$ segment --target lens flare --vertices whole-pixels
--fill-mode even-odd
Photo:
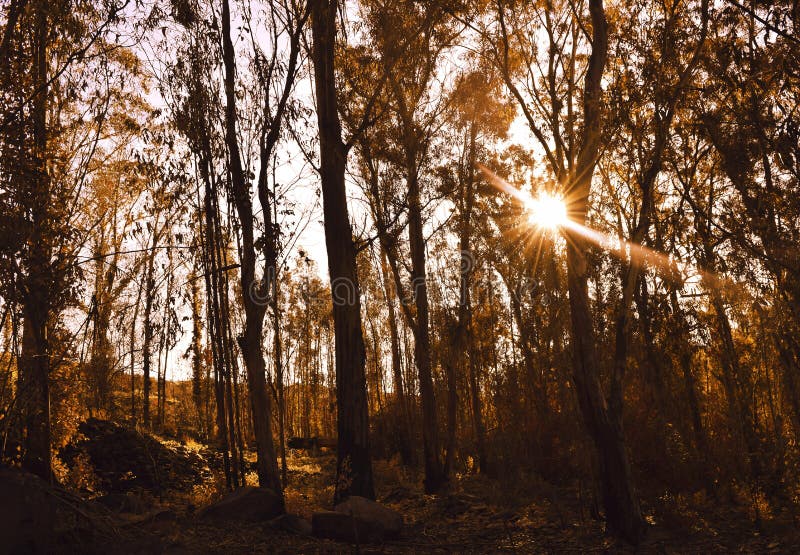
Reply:
[[[530,223],[542,228],[554,231],[563,226],[568,222],[566,205],[564,201],[561,197],[548,193],[542,193],[536,198],[529,199],[526,203],[526,207]]]
[[[513,186],[482,164],[476,166],[483,172],[489,183],[499,190],[512,196],[526,208],[528,221],[533,225],[555,231],[567,231],[562,235],[569,241],[571,235],[578,235],[620,258],[647,264],[660,271],[663,277],[681,282],[680,276],[686,277],[692,275],[701,277],[706,283],[718,288],[739,286],[713,273],[677,259],[673,256],[661,253],[637,243],[628,242],[622,238],[590,228],[569,218],[564,199],[556,196],[545,194],[535,198]]]

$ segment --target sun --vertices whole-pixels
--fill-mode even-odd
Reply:
[[[538,197],[530,199],[526,206],[528,214],[528,219],[530,223],[541,228],[554,231],[563,226],[568,221],[567,214],[567,208],[563,199],[559,196],[548,193],[541,193]]]

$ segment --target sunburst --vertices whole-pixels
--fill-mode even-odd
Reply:
[[[568,223],[567,208],[563,199],[560,196],[544,192],[535,198],[531,198],[525,203],[529,222],[534,225],[546,230],[555,231],[562,227]]]

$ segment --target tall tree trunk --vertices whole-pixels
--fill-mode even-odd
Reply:
[[[23,302],[23,335],[19,376],[21,396],[23,400],[26,430],[23,467],[49,481],[51,477],[49,373],[50,369],[48,327],[51,309],[50,291],[52,278],[49,243],[46,234],[51,185],[47,170],[47,103],[49,91],[47,86],[48,74],[48,9],[47,2],[40,1],[35,4],[35,19],[33,55],[32,84],[35,91],[31,112],[33,122],[34,166],[31,178],[35,179],[31,234],[29,240],[30,250]]]
[[[473,333],[471,297],[470,295],[471,281],[475,260],[471,245],[472,225],[471,221],[475,192],[475,175],[477,126],[474,122],[470,127],[468,165],[466,172],[461,210],[460,235],[461,262],[460,267],[460,298],[458,316],[458,327],[462,348],[460,352],[467,354],[468,366],[469,387],[479,470],[482,474],[489,470],[488,452],[486,446],[486,433],[483,417],[479,378],[479,368]]]
[[[281,333],[280,290],[278,276],[276,274],[273,284],[272,312],[273,318],[273,340],[275,367],[275,376],[277,396],[278,410],[279,444],[281,460],[281,474],[284,487],[288,485],[288,469],[286,455],[286,409],[284,375],[283,352]]]
[[[142,280],[139,285],[131,323],[129,343],[130,341],[130,382],[131,410],[130,414],[131,420],[131,425],[135,428],[137,423],[136,418],[136,400],[135,367],[135,347],[137,334],[136,329],[140,309],[142,293],[145,286],[147,271],[147,266],[146,264],[142,274]]]
[[[322,187],[326,243],[333,304],[335,339],[337,409],[337,476],[334,500],[338,501],[351,494],[374,498],[374,489],[370,453],[369,430],[365,372],[365,351],[362,333],[360,296],[354,247],[346,197],[345,176],[347,148],[343,141],[338,112],[334,57],[338,0],[312,0],[312,30],[314,75],[320,140],[320,171]]]
[[[587,241],[579,234],[568,230],[567,248],[568,286],[571,315],[571,334],[573,357],[573,377],[583,420],[595,446],[606,519],[609,531],[637,544],[645,534],[645,525],[634,488],[623,435],[621,405],[607,403],[601,384],[588,288]],[[592,24],[592,50],[587,71],[584,95],[584,130],[572,185],[565,196],[570,201],[569,214],[579,224],[584,224],[586,220],[592,177],[600,146],[601,102],[601,81],[608,50],[607,24],[602,0],[590,0],[589,5]]]
[[[224,473],[226,478],[226,484],[229,489],[233,486],[232,481],[225,406],[224,382],[225,378],[224,363],[225,358],[222,339],[221,306],[223,299],[220,294],[219,267],[216,253],[218,241],[217,236],[219,232],[219,219],[214,200],[215,196],[208,166],[205,162],[201,167],[205,188],[204,203],[205,229],[202,234],[204,238],[203,247],[207,301],[208,330],[212,357],[217,449],[222,453]]]
[[[155,293],[155,257],[158,240],[158,221],[156,221],[152,232],[151,249],[148,255],[145,283],[145,303],[143,316],[144,326],[144,334],[142,347],[143,365],[143,400],[142,411],[143,425],[149,429],[151,425],[150,408],[150,383],[152,344],[154,327],[152,321],[153,317],[152,313]]]
[[[168,257],[166,293],[164,303],[161,346],[159,352],[158,391],[158,414],[157,416],[159,429],[163,429],[165,423],[166,399],[166,376],[168,365],[168,359],[171,348],[169,343],[170,339],[172,321],[171,314],[171,301],[173,285],[173,266],[172,241],[170,236],[167,247],[167,251]],[[163,351],[163,361],[162,358],[162,349]]]
[[[425,260],[425,242],[423,232],[420,192],[415,160],[409,164],[413,166],[407,176],[408,183],[409,243],[412,264],[411,271],[412,294],[416,309],[416,324],[414,328],[415,343],[414,348],[415,362],[419,376],[423,418],[423,448],[425,468],[425,492],[432,493],[438,491],[446,480],[441,459],[436,402],[433,383],[430,350],[429,305],[427,290]]]
[[[23,304],[23,331],[20,361],[20,393],[24,404],[26,433],[25,440],[25,452],[22,467],[48,481],[51,479],[50,448],[49,363],[47,332],[47,311],[43,295],[29,293]]]
[[[720,361],[722,369],[722,380],[729,406],[729,416],[732,426],[737,428],[742,438],[746,452],[746,459],[751,477],[757,480],[761,475],[760,452],[760,444],[758,437],[754,409],[751,405],[752,394],[748,377],[741,365],[736,346],[733,339],[731,325],[726,312],[724,301],[716,283],[711,285],[710,290],[711,304],[714,309],[716,329],[719,346]]]
[[[398,83],[393,82],[394,97],[398,105],[398,111],[402,125],[405,176],[407,184],[408,232],[411,263],[410,275],[411,279],[411,293],[416,311],[413,320],[409,317],[414,334],[414,359],[418,374],[423,420],[422,426],[423,438],[423,454],[425,469],[425,492],[432,493],[438,491],[447,480],[446,470],[442,461],[438,427],[437,408],[432,374],[429,305],[426,274],[426,259],[418,162],[417,158],[420,153],[419,129],[414,120],[412,109],[407,102],[405,92]]]
[[[693,355],[690,340],[688,323],[679,302],[676,288],[672,287],[670,293],[670,303],[673,315],[678,325],[677,335],[680,351],[678,362],[683,380],[685,393],[689,403],[691,422],[693,434],[695,457],[701,466],[702,478],[710,494],[715,491],[714,480],[711,474],[708,462],[708,440],[703,424],[700,403],[698,397],[696,380],[692,366]]]
[[[118,258],[115,254],[110,262],[103,257],[109,246],[105,238],[105,234],[102,230],[94,248],[94,253],[96,257],[92,304],[92,310],[94,323],[92,334],[90,361],[89,366],[94,389],[93,404],[98,411],[109,411],[113,408],[110,399],[112,388],[111,378],[113,370],[113,347],[109,338],[109,332],[112,308],[112,296]],[[115,241],[112,245],[115,253],[119,250]]]
[[[392,289],[387,260],[385,251],[381,248],[381,274],[384,293],[388,314],[388,321],[390,333],[391,351],[392,377],[396,412],[397,416],[398,448],[402,463],[406,466],[413,465],[413,451],[410,438],[409,427],[408,403],[406,397],[402,372],[400,342],[395,304],[395,295]]]
[[[205,426],[203,395],[203,377],[202,328],[200,291],[198,283],[200,269],[195,256],[193,272],[190,276],[192,332],[191,344],[192,386],[192,398],[195,406],[197,427],[202,438],[206,438],[208,433]]]
[[[448,479],[452,475],[455,459],[457,440],[458,408],[458,396],[457,385],[456,366],[463,366],[462,362],[455,360],[459,351],[453,341],[448,341],[449,345],[443,349],[441,360],[441,364],[444,370],[447,388],[446,409],[446,433],[445,456],[443,466],[444,479]]]
[[[260,485],[271,489],[283,499],[283,495],[272,436],[271,409],[266,380],[266,366],[262,349],[263,321],[267,304],[264,283],[271,278],[267,274],[260,284],[255,277],[256,255],[254,233],[254,221],[250,185],[242,165],[236,129],[237,122],[235,80],[235,54],[232,41],[230,9],[228,0],[222,0],[222,36],[226,106],[225,113],[225,140],[229,156],[229,166],[234,202],[238,213],[242,235],[240,276],[245,317],[245,329],[239,340],[247,372],[252,412],[253,427],[257,449],[257,472]],[[269,206],[262,206],[265,213],[269,212]]]
[[[215,218],[212,251],[214,258],[215,276],[215,290],[218,297],[217,305],[219,312],[217,316],[219,326],[218,341],[224,389],[224,399],[226,427],[228,432],[227,441],[231,456],[231,478],[234,486],[244,485],[241,436],[238,418],[238,394],[237,387],[238,379],[236,375],[238,367],[234,346],[230,315],[229,291],[230,287],[227,271],[229,267],[226,248],[229,241],[220,223],[220,210],[217,196],[211,196],[213,214]]]

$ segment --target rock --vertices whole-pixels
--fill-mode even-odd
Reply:
[[[405,500],[410,499],[415,499],[419,497],[419,495],[412,492],[410,489],[403,486],[397,486],[381,500],[385,503],[391,503]]]
[[[155,523],[176,522],[178,516],[170,509],[156,509],[140,515],[128,515],[124,517],[125,522],[127,526],[137,526],[148,523]]]
[[[54,500],[47,492],[48,485],[36,476],[12,469],[0,468],[0,535],[2,546],[0,550],[6,553],[46,553],[53,550],[55,521],[55,511]]]
[[[377,523],[370,523],[360,518],[339,512],[324,511],[312,514],[312,527],[313,535],[319,538],[330,539],[337,541],[357,544],[368,543],[381,543],[384,537],[383,528]]]
[[[286,513],[274,519],[269,522],[270,526],[276,530],[280,530],[299,535],[308,536],[312,535],[312,526],[310,522],[296,515]]]
[[[177,515],[173,510],[169,509],[159,509],[148,515],[148,520],[152,522],[173,522],[177,521]]]
[[[450,518],[456,518],[470,510],[471,504],[462,497],[464,496],[454,495],[447,495],[440,498],[437,503],[438,508],[445,517]]]
[[[284,508],[280,497],[271,490],[267,488],[254,487],[248,486],[236,490],[226,495],[221,499],[207,507],[201,513],[201,517],[222,520],[234,520],[256,522],[271,520],[284,513]]]
[[[355,516],[373,526],[380,526],[386,537],[396,537],[401,533],[403,525],[403,519],[401,514],[378,503],[369,499],[358,496],[351,496],[335,506],[335,511],[341,513]]]
[[[292,437],[287,440],[287,447],[292,449],[305,450],[317,452],[322,448],[331,450],[335,450],[337,446],[337,440],[333,438],[305,437]]]
[[[115,512],[124,513],[141,514],[146,511],[146,507],[144,501],[138,496],[132,493],[123,494],[119,493],[111,493],[94,499],[96,502]]]
[[[176,525],[177,519],[175,512],[170,509],[157,509],[142,515],[132,515],[127,518],[126,527],[135,527],[153,532],[162,532],[173,529]]]

